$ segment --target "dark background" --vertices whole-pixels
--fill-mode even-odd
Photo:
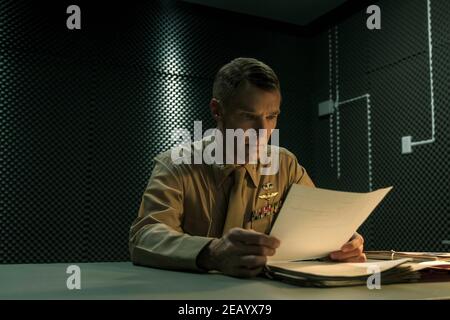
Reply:
[[[366,249],[449,251],[442,241],[449,238],[450,195],[448,162],[450,153],[449,96],[450,2],[442,0],[432,0],[433,57],[435,94],[436,143],[415,147],[412,154],[401,155],[401,136],[413,135],[413,141],[431,139],[431,127],[426,0],[378,1],[382,14],[382,30],[367,30],[365,9],[327,17],[313,28],[302,28],[177,1],[95,2],[80,1],[51,3],[47,1],[0,0],[0,193],[0,263],[28,263],[118,261],[128,260],[128,229],[138,210],[140,199],[152,170],[152,157],[172,146],[170,129],[182,127],[192,132],[194,120],[203,120],[203,130],[213,126],[208,107],[214,75],[222,65],[239,56],[256,57],[273,67],[281,81],[283,100],[280,122],[280,144],[294,152],[319,187],[362,192],[369,191],[369,148],[372,162],[372,189],[393,185],[394,189],[360,229],[366,239]],[[364,99],[341,106],[339,115],[340,165],[341,177],[337,178],[337,128],[335,115],[330,130],[330,118],[317,116],[317,105],[331,96],[335,96],[336,68],[329,79],[330,35],[332,59],[338,54],[338,82],[341,101],[369,93],[371,97],[370,112],[370,149],[367,107]],[[71,3],[81,6],[81,30],[68,31],[66,9]]]

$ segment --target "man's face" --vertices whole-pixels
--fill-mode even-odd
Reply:
[[[260,129],[266,129],[270,135],[271,130],[276,128],[278,116],[280,112],[281,95],[278,90],[274,91],[265,91],[251,84],[245,83],[239,88],[238,92],[233,99],[229,102],[227,106],[221,108],[222,120],[219,126],[223,129],[237,129],[241,128],[245,131],[249,129],[253,129],[257,131]],[[268,135],[267,140],[271,137]]]
[[[267,136],[259,137],[257,142],[258,146],[266,144],[270,138],[272,130],[276,128],[278,115],[280,111],[281,96],[279,90],[269,91],[263,90],[251,84],[245,83],[239,88],[238,92],[228,104],[220,107],[221,118],[218,122],[218,127],[225,133],[225,129],[242,129],[245,131],[249,129],[254,129],[259,135],[259,129],[266,129]],[[248,145],[246,148],[246,154],[248,157]]]

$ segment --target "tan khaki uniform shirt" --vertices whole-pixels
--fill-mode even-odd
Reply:
[[[139,265],[171,269],[201,271],[196,264],[197,255],[211,240],[222,236],[227,212],[229,192],[233,184],[233,165],[199,164],[174,164],[171,159],[171,150],[154,157],[155,165],[142,199],[138,215],[130,229],[129,247],[132,262]],[[262,232],[268,233],[276,215],[274,208],[278,208],[293,183],[315,187],[304,168],[300,166],[295,156],[285,148],[279,148],[279,171],[273,175],[261,175],[259,168],[260,164],[245,164],[248,173],[245,180],[246,209],[243,227]],[[277,194],[268,200],[263,197],[268,194]],[[265,214],[268,208],[272,209],[272,214]]]

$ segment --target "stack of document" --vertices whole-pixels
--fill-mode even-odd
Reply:
[[[330,253],[338,250],[347,242],[375,208],[392,188],[387,188],[367,193],[354,193],[312,188],[294,184],[288,194],[273,226],[270,234],[280,239],[281,244],[274,256],[269,258],[266,267],[266,275],[270,278],[298,285],[323,287],[338,286],[365,285],[371,276],[379,277],[381,284],[417,281],[421,279],[421,270],[436,266],[450,263],[441,261],[432,261],[416,263],[411,258],[382,260],[369,260],[364,263],[343,263],[326,260]]]
[[[366,255],[368,259],[386,260],[390,260],[402,258],[409,258],[415,261],[445,261],[450,262],[450,253],[440,252],[399,252],[391,250],[392,251],[366,251]]]
[[[385,261],[373,260],[363,263],[347,263],[316,261],[274,262],[266,266],[266,275],[270,278],[301,286],[328,287],[350,286],[361,285],[376,284],[376,277],[378,277],[380,285],[396,283],[415,282],[432,278],[423,272],[430,268],[444,265],[450,268],[450,263],[438,261],[415,263],[411,262],[411,259],[398,259]],[[450,281],[450,273],[446,271],[439,273],[439,279],[436,272],[432,275],[434,280],[443,281]]]

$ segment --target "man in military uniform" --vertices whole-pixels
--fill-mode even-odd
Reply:
[[[184,163],[178,164],[173,157],[173,149],[154,157],[155,166],[143,196],[137,219],[133,223],[130,230],[129,246],[132,262],[139,265],[179,270],[204,271],[216,270],[232,276],[245,277],[255,276],[261,272],[269,256],[274,255],[281,242],[268,234],[281,205],[290,187],[293,183],[315,187],[306,171],[298,162],[294,154],[283,148],[276,148],[278,155],[278,171],[269,175],[261,175],[261,162],[252,163],[248,161],[240,165],[236,163]],[[265,129],[270,133],[257,141],[260,146],[266,143],[275,127],[280,110],[281,96],[278,78],[272,69],[260,61],[250,58],[237,58],[221,68],[215,77],[210,108],[218,129],[223,133],[228,129],[256,130]],[[359,262],[366,260],[363,250],[363,238],[356,233],[340,250],[330,254],[331,260]],[[201,149],[215,140],[205,138],[192,144],[192,150]],[[228,155],[237,151],[224,146],[224,152]],[[246,161],[250,152],[246,144]]]

